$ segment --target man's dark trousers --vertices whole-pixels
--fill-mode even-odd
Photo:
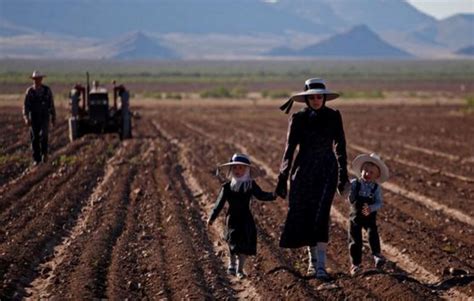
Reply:
[[[42,158],[42,155],[48,155],[48,142],[49,122],[49,118],[43,116],[43,118],[32,118],[31,122],[30,135],[32,144],[33,154],[33,158],[35,162],[41,162]]]

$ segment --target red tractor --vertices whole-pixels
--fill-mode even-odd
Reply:
[[[71,142],[88,133],[118,133],[121,139],[128,139],[132,137],[132,131],[131,114],[129,106],[129,91],[122,85],[116,86],[115,81],[113,83],[113,106],[109,105],[108,91],[104,88],[99,86],[98,82],[93,82],[93,86],[90,90],[89,81],[89,75],[87,72],[87,85],[85,87],[77,83],[70,92],[70,102],[71,116],[68,121],[69,127],[69,137]],[[120,104],[116,103],[120,97]]]

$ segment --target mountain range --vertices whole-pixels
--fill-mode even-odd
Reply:
[[[292,57],[299,56],[326,57],[369,58],[449,57],[470,56],[469,52],[458,52],[462,49],[474,45],[474,14],[461,14],[440,21],[419,11],[404,0],[280,0],[276,1],[246,0],[114,0],[41,0],[0,0],[0,57],[58,58],[121,59],[215,59]]]
[[[355,58],[407,58],[412,57],[412,55],[400,49],[395,47],[384,41],[366,25],[360,25],[354,27],[348,31],[340,34],[336,34],[316,44],[308,46],[302,49],[295,50],[288,48],[277,48],[272,50],[267,54],[277,56],[316,57],[333,57],[337,58],[349,56]]]

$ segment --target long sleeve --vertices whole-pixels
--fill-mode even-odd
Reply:
[[[348,181],[347,162],[346,144],[344,131],[343,126],[342,118],[340,113],[341,112],[337,111],[336,126],[335,138],[337,158],[339,166],[339,184],[343,184]]]
[[[27,118],[31,117],[30,116],[31,108],[31,101],[30,92],[29,94],[30,89],[28,89],[25,94],[23,109],[23,116]]]
[[[287,179],[289,175],[291,169],[294,153],[297,146],[299,142],[299,137],[298,124],[296,114],[293,114],[290,119],[288,128],[286,145],[280,168],[280,174]]]
[[[48,87],[47,92],[50,99],[50,106],[49,111],[53,119],[57,118],[56,117],[56,114],[54,102],[54,97],[51,89]]]
[[[222,210],[226,202],[225,192],[224,185],[221,189],[216,201],[214,207],[211,212],[210,220],[213,221],[214,221]]]
[[[353,179],[351,182],[351,188],[348,199],[349,199],[349,201],[352,205],[355,202],[356,198],[355,192],[356,194],[357,179]]]
[[[269,192],[266,192],[261,189],[258,184],[254,181],[252,184],[252,192],[253,196],[259,200],[264,201],[273,201],[277,198],[276,197],[273,193]]]
[[[381,188],[379,184],[376,190],[375,189],[374,198],[374,204],[370,205],[369,207],[371,211],[372,212],[377,211],[381,208],[383,204],[383,200],[381,190]]]

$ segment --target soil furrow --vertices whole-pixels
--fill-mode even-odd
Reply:
[[[101,198],[97,199],[97,204],[88,217],[84,230],[72,243],[70,256],[58,269],[58,273],[53,280],[55,284],[53,295],[76,299],[106,298],[107,274],[114,245],[122,233],[129,203],[130,185],[136,173],[139,159],[136,155],[140,149],[140,145],[134,141],[125,141],[125,150],[123,156],[117,159],[117,168],[113,175],[113,180],[105,187]]]
[[[185,153],[186,146],[182,145],[178,142],[174,144],[180,149],[180,161],[184,168],[183,174],[187,185],[191,191],[192,195],[199,196],[200,209],[198,208],[203,219],[205,220],[207,215],[211,210],[213,206],[213,202],[211,201],[210,196],[206,193],[204,188],[200,186],[199,182],[191,172],[192,166],[189,161],[189,151]],[[240,281],[235,278],[228,280],[233,291],[228,291],[236,298],[241,299],[262,300],[262,297],[257,290],[247,278],[241,279]],[[216,254],[225,254],[228,252],[225,243],[220,243],[219,240],[220,233],[224,232],[222,224],[218,224],[216,228],[210,228],[209,232],[214,241],[219,242],[213,244],[213,252]],[[220,262],[221,266],[216,268],[226,267],[227,263],[224,256],[220,256]],[[174,141],[170,136],[155,124],[162,134],[170,141]],[[268,294],[266,297],[270,297]]]
[[[465,202],[461,201],[466,197],[469,198],[469,186],[463,189],[462,185],[444,181],[436,183],[445,183],[443,187],[439,187],[439,190],[442,190],[445,202],[449,202],[449,206],[443,204],[439,201],[435,200],[431,195],[434,195],[433,189],[424,189],[431,196],[426,196],[413,190],[416,186],[411,183],[415,182],[413,178],[408,178],[409,174],[405,172],[406,168],[400,166],[399,162],[393,160],[389,157],[387,159],[388,165],[395,169],[389,182],[382,184],[382,187],[387,190],[405,197],[420,203],[433,210],[440,210],[450,217],[458,220],[471,226],[474,226],[474,219],[469,215],[472,212],[466,212],[470,202]],[[372,153],[373,151],[359,146],[349,145],[349,148],[360,153]],[[356,154],[356,152],[351,151],[350,154]],[[408,186],[407,188],[402,187],[399,185]],[[418,171],[418,173],[422,173],[425,171]]]
[[[365,290],[360,289],[358,294],[356,289],[353,284],[351,290],[346,292],[347,296],[351,295],[354,296],[364,297],[370,296],[374,297],[376,295],[367,295],[367,291]],[[188,125],[189,129],[193,128],[194,130],[199,132],[201,135],[210,137],[212,135],[202,131],[200,131],[198,127],[194,126],[192,126],[192,127]],[[339,298],[343,297],[344,295],[339,294],[335,294],[333,291],[332,293],[325,296],[325,298],[334,298],[336,295],[338,299]],[[313,289],[318,290],[325,290],[325,287],[322,285],[317,286],[313,287]],[[285,266],[292,266],[291,262],[287,261],[282,265]],[[267,239],[270,238],[268,239],[274,240],[275,238],[273,234],[271,237],[267,235]],[[281,252],[281,250],[272,250],[273,254]],[[343,245],[345,248],[345,237],[341,239]],[[260,231],[262,236],[265,237],[263,231]],[[267,166],[266,167],[266,171],[267,170],[271,169]],[[336,286],[336,288],[339,288],[344,286]],[[270,230],[274,233],[275,229]],[[294,260],[295,260],[295,262],[300,260],[298,259]],[[292,291],[293,295],[296,292]],[[300,292],[301,291],[301,287],[299,287]],[[255,159],[255,156],[251,158]],[[264,206],[267,207],[272,207],[270,206]],[[215,137],[214,140],[216,140]],[[325,295],[324,292],[323,295]],[[221,139],[224,140],[226,139]]]
[[[266,168],[267,170],[271,168],[268,168],[270,167]],[[274,173],[273,176],[276,176]],[[206,131],[201,131],[204,132]],[[407,265],[407,267],[408,267],[408,266]]]
[[[423,203],[431,209],[440,210],[440,209],[447,213],[448,217],[453,217],[465,223],[472,224],[472,218],[459,210],[455,208],[461,206],[469,206],[466,202],[454,201],[448,203],[451,203],[457,207],[451,208],[445,205],[440,202],[411,190],[408,190],[392,183],[388,183],[384,186],[390,186],[386,189],[395,193],[401,194],[405,197],[411,198],[414,201]],[[251,131],[245,132],[242,131],[246,128],[241,124],[239,124],[234,127],[241,130],[233,131],[233,139],[237,141],[244,139],[250,139],[253,146],[257,141],[256,140],[248,137],[252,137]],[[275,144],[266,144],[266,148],[276,149]],[[254,132],[259,131],[260,126],[253,127]],[[445,197],[441,200],[445,201],[450,200],[450,197]],[[429,189],[424,188],[422,191],[430,192]],[[217,127],[217,124],[213,123],[212,128]],[[284,137],[284,133],[280,133],[280,137]],[[451,195],[455,194],[452,188],[451,190]],[[413,183],[413,185],[421,185],[417,183]],[[264,135],[263,133],[259,133],[259,136]],[[393,171],[391,171],[397,175],[399,174]],[[447,193],[444,189],[442,193]],[[456,190],[460,190],[459,186]],[[264,137],[269,137],[268,134]],[[405,180],[404,183],[408,183]],[[416,186],[413,187],[414,190]]]
[[[215,259],[208,255],[212,253],[212,243],[208,240],[203,220],[194,204],[195,200],[182,175],[184,168],[179,162],[179,148],[165,136],[160,136],[168,144],[164,146],[164,154],[162,158],[163,162],[158,175],[164,192],[163,199],[163,210],[160,218],[165,221],[164,235],[167,247],[164,251],[167,271],[170,275],[168,284],[172,292],[171,299],[177,299],[202,298],[206,299],[221,298],[231,295],[230,285],[222,272],[216,273],[218,265]],[[196,258],[194,254],[201,254],[203,258]],[[162,133],[158,127],[157,132]]]
[[[25,138],[11,144],[1,151],[1,155],[3,163],[0,163],[0,187],[13,180],[14,180],[26,172],[31,165],[32,161],[32,156],[31,145],[28,137]],[[50,156],[63,147],[69,142],[67,136],[67,123],[62,123],[50,133],[49,140],[49,150]]]
[[[18,200],[26,194],[39,183],[43,181],[49,176],[58,170],[61,166],[60,162],[61,155],[64,158],[69,158],[70,161],[77,157],[76,153],[91,142],[87,139],[82,139],[74,143],[68,145],[51,156],[50,163],[36,167],[26,171],[20,176],[5,184],[0,189],[0,212],[2,212],[12,204],[18,202]]]
[[[31,196],[30,204],[40,203],[44,206],[39,206],[37,211],[32,212],[31,221],[21,228],[15,228],[15,224],[11,223],[6,241],[0,247],[2,258],[0,267],[3,283],[0,295],[10,298],[17,298],[25,295],[24,287],[30,283],[35,274],[34,270],[41,262],[52,256],[53,247],[60,242],[60,238],[65,235],[66,231],[71,228],[84,203],[84,197],[90,194],[95,183],[89,180],[101,176],[106,157],[101,156],[102,150],[106,149],[107,141],[100,141],[96,148],[89,151],[85,149],[81,156],[82,160],[74,163],[80,166],[81,172],[73,175],[70,180],[65,182],[61,178],[56,180],[64,183],[62,189],[50,199],[38,197],[41,195]],[[43,193],[48,194],[48,189]]]
[[[445,171],[443,167],[439,168],[435,168],[424,165],[418,162],[414,162],[409,159],[405,159],[400,157],[400,153],[398,149],[392,150],[388,150],[382,146],[382,147],[378,144],[370,143],[369,141],[361,140],[360,142],[365,144],[372,148],[377,147],[378,151],[377,152],[380,156],[385,158],[387,160],[396,162],[396,163],[424,171],[430,174],[438,174],[447,178],[460,181],[467,183],[474,183],[474,178],[446,171]],[[360,152],[370,153],[375,152],[358,144],[349,143],[348,147]]]
[[[281,249],[277,248],[273,240],[263,239],[261,236],[262,230],[257,219],[257,228],[261,242],[259,246],[260,251],[268,256],[257,257],[250,260],[254,262],[253,267],[249,262],[248,273],[251,275],[250,280],[257,283],[254,290],[261,296],[275,296],[276,299],[287,298],[290,296],[301,299],[318,299],[316,295],[308,289],[303,277],[296,277],[291,274],[268,274],[268,271],[274,270],[277,266],[291,266],[290,262],[282,254]],[[203,153],[198,150],[194,149],[195,143],[189,143],[188,146],[193,148],[187,150],[186,156],[191,161],[191,165],[196,167],[194,169],[196,176],[208,178],[214,171],[206,172],[202,175],[198,175],[200,170],[206,170],[210,167],[206,165],[196,168],[203,163],[203,156],[210,155],[215,161],[214,151],[210,148]],[[213,205],[213,201],[209,200],[201,205],[201,207],[208,207]],[[241,289],[234,280],[235,285],[237,285],[236,290],[246,294],[251,293]],[[215,192],[219,189],[219,185],[214,184]],[[176,134],[177,128],[175,123],[172,127]],[[226,265],[222,265],[220,269],[225,270]],[[218,253],[221,259],[225,254]],[[163,119],[160,125],[165,125]],[[213,192],[209,194],[217,197]],[[202,139],[196,138],[203,143]],[[212,183],[216,181],[211,178]],[[228,155],[229,151],[224,152]],[[205,183],[210,180],[204,180]],[[208,191],[203,193],[207,195]],[[217,245],[221,247],[225,246]]]
[[[116,300],[123,299],[129,299],[133,300],[147,298],[143,291],[145,277],[140,265],[138,263],[139,256],[146,256],[146,253],[141,253],[137,252],[141,242],[139,238],[140,231],[143,227],[142,221],[138,220],[139,210],[140,212],[139,204],[143,199],[143,194],[139,184],[146,178],[140,176],[140,173],[144,172],[151,161],[150,157],[145,154],[149,153],[153,146],[151,140],[141,140],[146,150],[140,159],[141,162],[137,168],[140,172],[135,176],[131,185],[129,196],[129,203],[122,233],[118,238],[112,252],[109,269],[107,275],[107,290],[105,294],[108,299]]]
[[[280,248],[278,244],[288,207],[285,200],[250,203],[257,229],[259,255],[249,257],[246,267],[247,278],[241,279],[227,274],[227,245],[222,236],[224,229],[224,212],[210,228],[205,224],[225,177],[215,175],[215,168],[236,152],[245,152],[264,175],[256,180],[264,190],[271,191],[274,187],[283,151],[289,116],[278,111],[279,102],[239,100],[231,101],[182,101],[145,102],[134,108],[134,139],[119,142],[117,135],[89,135],[68,144],[66,122],[62,119],[50,132],[50,163],[28,169],[31,156],[27,127],[22,124],[19,106],[3,105],[0,114],[0,127],[5,132],[0,137],[0,299],[113,299],[126,300],[220,299],[387,300],[438,300],[473,300],[474,282],[473,197],[474,167],[472,157],[473,115],[457,104],[401,105],[395,102],[381,104],[334,102],[344,116],[349,163],[359,153],[376,151],[387,161],[392,177],[384,185],[384,206],[377,216],[383,251],[389,261],[382,270],[376,270],[364,235],[363,272],[353,278],[349,274],[350,263],[347,233],[349,207],[346,201],[336,197],[331,214],[331,238],[328,249],[327,267],[333,279],[327,282],[306,277],[308,254],[305,248],[291,250]],[[305,105],[296,104],[293,112]]]
[[[62,239],[61,243],[55,246],[54,249],[53,256],[47,261],[41,264],[38,269],[40,273],[37,278],[33,280],[27,292],[31,299],[40,299],[53,297],[49,293],[54,285],[54,280],[57,276],[56,268],[64,262],[67,258],[70,246],[71,246],[76,238],[83,233],[88,220],[94,207],[101,199],[105,188],[113,179],[112,175],[114,174],[117,162],[123,155],[124,148],[120,146],[115,155],[106,161],[104,174],[102,179],[98,178],[99,182],[86,202],[73,226]]]

